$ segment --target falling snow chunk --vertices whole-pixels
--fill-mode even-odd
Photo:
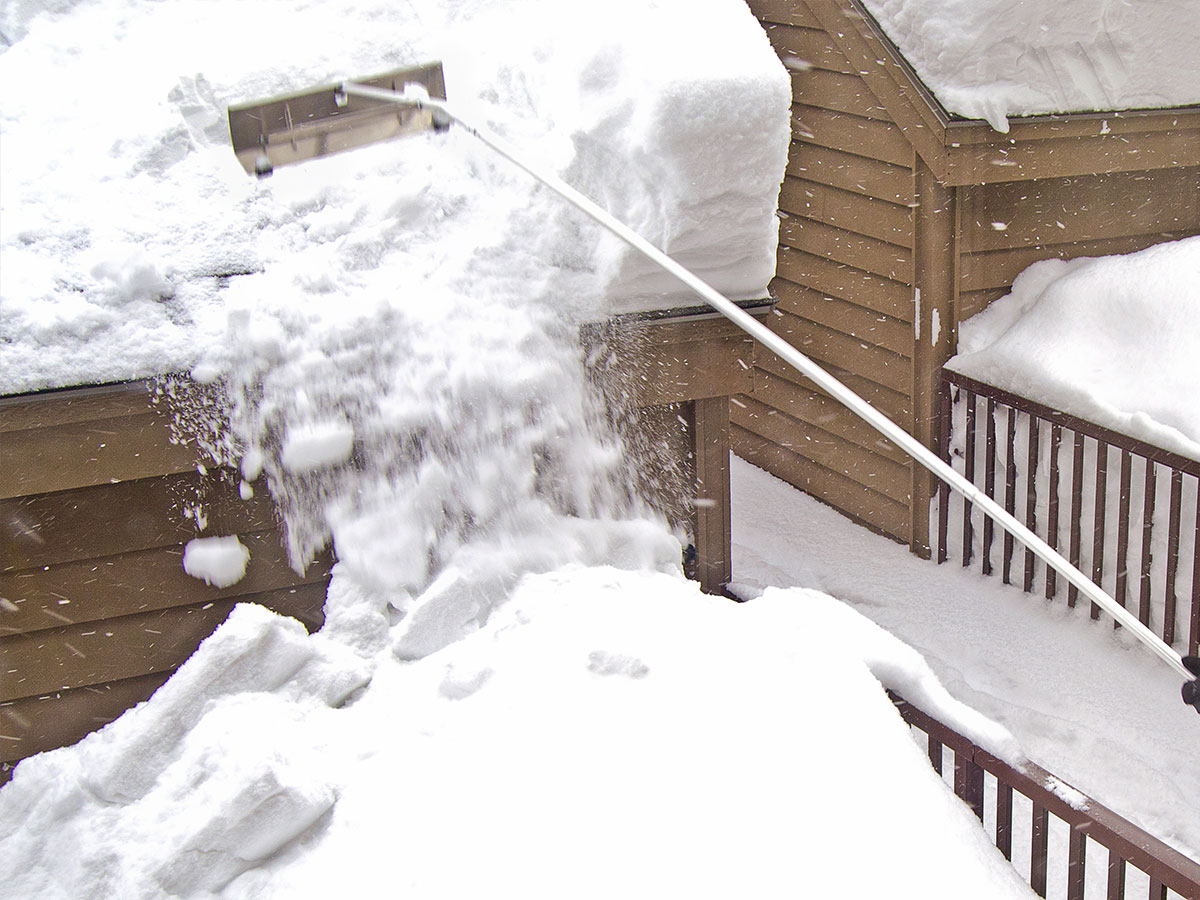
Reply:
[[[193,577],[219,588],[228,587],[238,582],[244,577],[250,553],[236,536],[224,537],[211,537],[194,539],[185,546],[183,565],[185,572]]]
[[[265,461],[264,453],[254,448],[248,450],[243,454],[240,467],[243,478],[246,482],[253,482],[261,475]]]
[[[281,453],[281,463],[288,471],[299,474],[340,464],[350,458],[354,444],[354,430],[346,420],[331,419],[326,421],[306,423],[289,429]]]

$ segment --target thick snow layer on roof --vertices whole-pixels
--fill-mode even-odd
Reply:
[[[299,166],[260,184],[244,175],[229,146],[224,107],[436,59],[443,60],[450,99],[541,161],[734,297],[764,296],[774,265],[776,200],[789,138],[790,83],[755,19],[739,0],[617,1],[582,23],[574,6],[551,0],[518,3],[484,0],[246,3],[235,0],[95,0],[87,3],[5,4],[0,24],[7,46],[0,54],[0,82],[26,87],[6,91],[0,113],[4,149],[0,157],[0,394],[188,369],[226,334],[234,296],[289,304],[298,316],[321,315],[335,304],[432,303],[461,269],[448,245],[484,251],[522,280],[529,299],[553,302],[578,318],[599,318],[615,312],[688,305],[697,302],[528,178],[459,133],[413,138]]]
[[[484,630],[420,661],[401,664],[388,649],[367,660],[258,607],[244,604],[151,701],[77,745],[23,762],[0,796],[0,894],[14,897],[161,896],[249,898],[407,895],[425,897],[901,896],[1014,898],[1031,896],[967,808],[941,782],[885,695],[880,679],[982,733],[994,747],[1012,744],[1005,732],[950,700],[917,654],[859,615],[817,591],[773,591],[743,606],[705,595],[678,576],[574,568],[526,580]]]
[[[866,7],[948,111],[967,117],[986,119],[997,131],[1008,132],[1007,117],[1039,114],[1169,107],[1200,103],[1200,66],[1196,63],[1200,32],[1200,4],[1189,0],[863,0]]]
[[[947,363],[951,369],[1159,446],[1200,459],[1200,283],[1200,236],[1161,244],[1125,256],[1038,261],[1016,279],[1011,293],[961,325],[958,354]]]

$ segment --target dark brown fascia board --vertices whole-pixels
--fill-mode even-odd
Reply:
[[[1200,116],[1191,115],[1188,123],[1175,128],[1105,133],[1101,122],[1096,123],[1100,130],[1064,135],[1054,125],[1066,122],[1076,125],[1074,116],[1064,117],[1055,122],[1045,121],[1041,130],[1019,137],[995,134],[990,141],[976,143],[958,140],[960,134],[953,129],[948,129],[949,185],[968,185],[1200,166]]]
[[[998,133],[982,120],[957,119],[948,113],[859,0],[807,0],[810,9],[904,133],[938,180],[954,186],[1200,165],[1200,105],[1158,110],[1121,110],[1012,118],[1009,134]]]
[[[0,396],[0,433],[65,424],[75,422],[132,415],[148,411],[152,401],[150,380],[137,380],[128,382],[76,386]]]
[[[1190,130],[1200,128],[1200,104],[1181,107],[1053,114],[1010,118],[1010,133],[999,134],[982,120],[955,119],[949,123],[947,141],[950,146],[972,143],[992,143],[998,139],[1019,141],[1063,137],[1127,136],[1179,130]]]

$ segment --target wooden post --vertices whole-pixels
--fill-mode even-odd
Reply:
[[[697,577],[706,593],[723,593],[732,576],[731,543],[731,509],[729,452],[730,422],[728,397],[722,396],[696,399],[687,403],[687,414],[695,472],[695,510],[693,516],[694,538],[697,554]]]
[[[916,204],[914,211],[914,300],[913,411],[912,434],[927,447],[936,451],[941,427],[938,397],[941,368],[955,350],[957,327],[957,206],[955,189],[940,182],[918,155],[915,162]],[[910,549],[926,559],[931,555],[929,528],[930,502],[934,492],[933,476],[913,463],[911,500],[912,524]]]

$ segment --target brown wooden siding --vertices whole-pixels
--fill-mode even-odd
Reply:
[[[835,187],[909,207],[914,203],[911,169],[905,166],[895,166],[869,159],[855,153],[809,145],[805,147],[803,154],[793,154],[787,164],[787,175],[811,181],[818,180]]]
[[[968,318],[1008,291],[1015,277],[1031,264],[1042,259],[1108,255],[1132,252],[1163,241],[1200,233],[1200,166],[1129,173],[1091,175],[1024,182],[964,186],[958,189],[961,217],[958,247],[960,258],[960,318]]]
[[[956,186],[1077,176],[1080,172],[1099,173],[1131,173],[1200,165],[1200,123],[1195,109],[1188,116],[1180,119],[1180,127],[1169,130],[1152,130],[1130,137],[1099,132],[1086,136],[1031,138],[1015,143],[1005,135],[992,135],[989,143],[974,144],[957,142],[958,135],[952,130],[948,135],[953,142],[947,149],[949,165],[947,180]]]
[[[907,532],[910,515],[908,505],[895,504],[855,479],[826,468],[765,438],[752,428],[732,425],[731,438],[739,456],[819,499],[873,531],[892,537]],[[798,421],[794,427],[803,427]]]
[[[241,500],[236,472],[199,469],[196,450],[172,442],[167,414],[153,405],[144,384],[52,391],[41,395],[0,398],[0,598],[0,763],[8,764],[37,752],[72,742],[149,696],[241,600],[259,602],[315,628],[320,625],[331,560],[327,553],[300,575],[289,568],[274,507],[263,485],[250,500]],[[184,543],[200,535],[237,535],[252,554],[244,579],[222,590],[190,577],[181,569]],[[201,507],[208,526],[200,533],[191,512]]]
[[[781,223],[777,275],[771,286],[777,305],[769,326],[903,426],[912,425],[913,341],[914,151],[906,135],[893,121],[852,62],[830,41],[814,6],[800,2],[750,2],[781,58],[800,58],[813,68],[793,72],[793,141],[780,198]],[[735,451],[878,531],[907,542],[911,534],[909,507],[912,479],[908,460],[873,431],[768,351],[757,350],[752,394],[736,398],[731,410]]]
[[[887,111],[878,101],[859,75],[816,68],[792,74],[793,95],[804,99],[804,103],[812,107],[846,113],[863,118],[890,121]]]
[[[868,118],[839,111],[824,109],[801,101],[792,106],[792,127],[794,137],[804,142],[827,148],[857,153],[868,158],[901,166],[911,166],[912,148],[903,131],[892,122],[876,118]],[[801,91],[800,98],[808,100],[808,96]]]
[[[747,0],[783,61],[791,63],[793,143],[780,196],[780,240],[772,327],[932,448],[940,431],[934,399],[940,367],[955,350],[958,323],[1005,294],[1020,271],[1040,259],[1129,253],[1160,241],[1200,232],[1200,109],[1113,113],[1014,120],[1009,135],[998,135],[984,123],[952,121],[856,0]],[[928,546],[924,511],[932,485],[925,473],[912,467],[909,492],[878,489],[861,455],[879,450],[849,413],[836,408],[816,411],[796,398],[814,391],[771,353],[759,350],[752,395],[733,407],[735,448],[838,507],[925,552]],[[893,506],[881,505],[878,519],[863,499],[877,494],[911,506],[909,523],[899,528]],[[854,492],[851,482],[874,493]]]

